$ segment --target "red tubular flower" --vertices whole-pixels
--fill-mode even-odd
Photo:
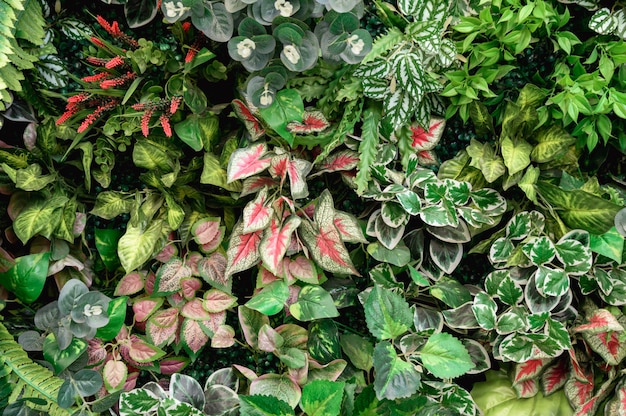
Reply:
[[[93,65],[100,66],[105,66],[109,61],[108,59],[100,58],[90,56],[86,58],[87,62],[88,62]]]
[[[89,98],[90,96],[90,94],[85,92],[81,92],[83,93],[80,93],[68,98],[68,103],[77,103],[82,102]]]
[[[186,22],[182,23],[182,28],[184,32],[188,32],[190,30],[191,26],[191,22]]]
[[[78,111],[78,106],[74,106],[63,113],[56,121],[56,125],[60,125],[67,121],[70,118]]]
[[[147,137],[149,133],[149,123],[153,113],[154,113],[154,109],[152,108],[147,108],[142,117],[141,122],[141,126],[142,132],[145,137]]]
[[[172,131],[169,119],[169,117],[166,113],[161,114],[161,115],[159,119],[160,121],[165,134],[168,138],[172,136]]]
[[[96,18],[99,24],[109,33],[111,33],[113,29],[112,27],[102,16],[98,15]]]
[[[123,58],[120,56],[115,56],[115,57],[108,61],[105,65],[105,66],[107,69],[111,69],[124,64],[124,58]]]
[[[182,97],[180,96],[176,96],[171,99],[171,101],[169,110],[170,114],[175,114],[182,100]]]
[[[100,88],[105,89],[112,88],[123,85],[130,80],[136,78],[136,73],[130,71],[126,74],[116,78],[108,79],[104,80],[100,82]]]
[[[105,46],[102,40],[98,38],[92,36],[90,39],[95,45],[101,48],[105,48]]]
[[[99,82],[103,80],[107,77],[109,76],[109,74],[105,72],[101,72],[99,73],[94,75],[88,76],[82,78],[82,81],[87,82]]]
[[[135,47],[139,46],[136,40],[126,34],[120,30],[118,22],[114,20],[110,25],[105,19],[100,16],[97,16],[97,21],[103,28],[108,33],[113,37],[121,40],[129,45]]]
[[[120,100],[118,99],[109,99],[97,107],[94,112],[88,115],[83,121],[77,130],[78,133],[82,133],[92,124],[105,112],[110,110],[114,108],[119,104]]]

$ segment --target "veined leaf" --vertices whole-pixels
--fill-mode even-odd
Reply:
[[[374,383],[374,388],[376,393],[376,397],[380,400],[386,399],[393,400],[412,396],[420,386],[421,382],[421,377],[413,365],[401,359],[397,354],[392,344],[387,341],[381,341],[375,346],[373,357],[373,362],[376,373],[376,377]]]
[[[506,137],[501,141],[501,149],[504,160],[504,163],[508,169],[508,174],[512,176],[513,175],[524,170],[530,163],[530,155],[533,148],[529,143],[522,139],[518,140],[515,144],[510,138]]]
[[[235,227],[232,232],[227,252],[227,263],[226,276],[245,270],[257,264],[260,259],[259,247],[263,233],[262,230],[246,234],[243,231],[244,227],[243,222],[239,222]]]
[[[128,273],[138,268],[150,259],[156,248],[156,246],[160,238],[167,229],[162,220],[151,221],[147,229],[139,226],[135,227],[129,222],[126,232],[120,239],[118,243],[118,254],[123,268]]]
[[[297,319],[301,321],[309,321],[317,319],[330,318],[340,316],[336,308],[333,300],[330,294],[320,286],[314,285],[306,285],[299,292],[297,301],[290,305],[289,309],[292,315]]]
[[[262,240],[260,243],[259,249],[264,266],[274,274],[279,274],[279,266],[281,266],[283,258],[288,248],[293,232],[297,229],[301,222],[300,218],[296,216],[291,216],[282,224],[278,223],[277,218],[272,218],[270,226],[266,229]]]
[[[435,376],[441,378],[453,378],[461,376],[473,368],[474,364],[467,350],[462,343],[451,335],[443,332],[431,335],[419,354],[421,360],[424,366]]]
[[[261,143],[247,147],[235,150],[230,157],[227,172],[227,177],[229,183],[239,179],[244,179],[261,172],[269,167],[271,163],[271,157],[267,153],[267,147],[265,143]]]
[[[332,273],[345,274],[352,274],[359,275],[353,265],[348,252],[343,243],[339,232],[330,218],[324,222],[321,228],[318,228],[308,220],[302,222],[300,228],[300,236],[309,250],[314,260],[324,269]]]
[[[69,200],[67,197],[58,195],[46,200],[38,200],[30,204],[23,209],[15,219],[13,223],[13,229],[18,238],[25,244],[34,236],[39,233],[49,238],[59,223],[62,212],[62,208]]]
[[[301,406],[305,413],[310,416],[318,416],[339,415],[341,410],[342,399],[344,395],[345,382],[336,382],[325,380],[314,380],[303,387],[301,401]]]
[[[364,305],[367,326],[372,334],[379,339],[394,339],[405,333],[413,325],[413,315],[409,308],[408,304],[404,298],[394,292],[382,288],[376,285],[370,293]]]
[[[270,223],[271,218],[274,212],[273,208],[269,205],[267,195],[267,188],[263,188],[254,200],[249,202],[243,210],[243,233],[246,234],[258,231],[266,228]]]

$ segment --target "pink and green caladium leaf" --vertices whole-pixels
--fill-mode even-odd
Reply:
[[[411,146],[418,151],[425,150],[430,150],[434,148],[439,141],[443,133],[445,125],[445,120],[442,118],[431,116],[427,132],[419,123],[415,123],[410,126],[412,143]]]
[[[387,341],[381,341],[376,345],[373,355],[373,364],[376,374],[374,385],[376,396],[379,400],[387,399],[392,400],[409,397],[413,395],[421,385],[421,375],[412,364],[400,358],[392,344]]]
[[[249,133],[252,141],[255,141],[262,136],[265,132],[261,124],[257,118],[250,110],[241,100],[235,99],[232,103],[233,108],[238,118],[243,121],[245,126]]]
[[[570,370],[567,359],[558,359],[556,362],[546,367],[540,377],[540,385],[544,396],[547,396],[562,388],[570,377]]]
[[[203,257],[197,264],[198,271],[201,277],[214,288],[230,293],[232,288],[232,280],[229,275],[226,274],[227,262],[228,261],[226,255],[221,250],[213,253],[207,257]]]
[[[209,339],[208,335],[203,330],[200,322],[186,318],[183,322],[180,332],[180,337],[183,347],[193,361],[197,358],[202,348],[208,343]]]
[[[146,333],[150,342],[154,345],[160,348],[170,344],[174,341],[178,329],[179,317],[179,313],[177,308],[170,308],[163,310],[161,310],[151,316],[146,323]]]
[[[355,169],[359,161],[359,154],[352,150],[343,150],[341,151],[335,152],[327,157],[318,165],[318,169],[315,175],[332,172],[343,171],[349,171]]]
[[[288,176],[289,174],[290,191],[291,195],[294,200],[305,198],[309,195],[306,179],[313,167],[312,163],[306,160],[297,158],[290,161],[287,166]]]
[[[139,272],[134,272],[127,274],[121,278],[116,287],[114,294],[116,296],[129,296],[137,293],[144,289],[145,280],[145,276]]]
[[[256,294],[244,305],[247,307],[256,310],[266,315],[271,316],[280,312],[284,307],[290,295],[288,285],[282,281],[278,280],[271,283]]]
[[[196,292],[202,288],[202,283],[200,279],[193,277],[183,278],[181,281],[181,290],[180,294],[182,295],[185,300],[190,300],[196,297]]]
[[[227,266],[225,275],[230,276],[235,273],[248,269],[254,266],[259,262],[260,258],[259,248],[263,233],[262,230],[250,233],[244,233],[244,222],[239,222],[234,228],[231,234],[227,252]]]
[[[302,115],[302,122],[297,121],[293,121],[287,124],[286,128],[292,133],[297,134],[307,134],[320,132],[329,127],[330,123],[327,121],[322,112],[318,111],[305,111]]]
[[[514,384],[520,383],[521,382],[532,379],[536,379],[542,372],[550,360],[546,359],[532,359],[522,363],[517,363],[514,367],[513,376],[512,380]]]
[[[183,305],[180,311],[181,316],[198,321],[204,321],[210,319],[210,314],[204,309],[203,304],[203,300],[200,298],[195,298],[187,302]]]
[[[537,379],[528,379],[530,380],[525,380],[518,383],[514,383],[512,386],[516,392],[518,397],[521,399],[534,397],[539,391],[539,387]]]
[[[229,183],[239,179],[244,179],[259,173],[270,167],[272,157],[268,153],[267,145],[264,143],[260,143],[248,147],[235,150],[230,157],[227,169],[227,177]]]
[[[258,336],[258,347],[261,351],[268,352],[273,352],[283,347],[284,339],[278,332],[269,325],[263,325],[259,331]]]
[[[310,321],[318,319],[337,317],[339,313],[336,308],[333,299],[330,294],[320,286],[306,285],[299,292],[297,301],[289,306],[290,313],[297,319],[301,321]]]
[[[282,223],[281,223],[274,217],[265,232],[259,248],[264,267],[276,275],[281,272],[282,261],[288,249],[293,232],[298,228],[301,222],[300,218],[296,216],[292,216]]]
[[[121,361],[109,360],[105,365],[102,371],[103,380],[106,388],[108,392],[112,392],[121,389],[123,387],[128,375],[128,369],[125,363]]]
[[[211,348],[229,348],[233,346],[236,342],[235,337],[235,330],[231,326],[227,325],[220,325],[217,329],[213,334],[211,338]]]
[[[31,303],[38,299],[43,290],[48,272],[50,253],[45,253],[31,254],[16,258],[13,266],[7,271],[0,274],[0,283],[7,289],[15,294],[18,299],[25,303]]]
[[[260,191],[265,187],[271,189],[279,185],[278,181],[270,177],[264,176],[253,176],[244,180],[242,185],[242,189],[239,195],[240,199],[248,195],[254,194]]]
[[[285,274],[305,283],[314,284],[319,284],[319,276],[317,270],[313,261],[302,255],[291,258],[283,258],[283,265],[285,269]]]
[[[225,292],[221,291],[217,289],[212,289],[205,292],[203,305],[204,309],[210,313],[217,313],[222,312],[233,307],[237,305],[237,298]]]
[[[571,331],[578,332],[595,334],[616,331],[620,332],[625,330],[624,328],[619,322],[615,316],[609,311],[605,309],[596,309],[590,316],[586,317],[587,323],[579,325],[573,328]]]
[[[261,395],[272,396],[289,404],[292,409],[296,407],[300,400],[301,396],[301,389],[297,384],[286,375],[272,374],[266,374],[257,378],[250,383],[249,391],[251,395]]]
[[[271,218],[273,217],[274,211],[268,199],[268,192],[267,188],[263,188],[254,200],[249,202],[243,210],[243,233],[248,234],[260,230],[265,229],[270,223]]]
[[[371,333],[377,338],[381,340],[388,339],[394,339],[404,334],[413,325],[413,315],[405,299],[395,292],[384,289],[376,284],[368,296],[364,304],[366,323]]]
[[[332,273],[361,275],[356,270],[353,265],[348,252],[341,239],[341,235],[334,225],[330,217],[327,222],[319,228],[310,222],[305,220],[300,227],[300,236],[309,250],[312,257],[321,268]]]
[[[192,271],[190,267],[186,265],[182,259],[178,258],[174,258],[163,265],[157,270],[154,291],[154,295],[159,296],[169,295],[179,291],[183,288],[181,283],[182,279],[192,277]]]

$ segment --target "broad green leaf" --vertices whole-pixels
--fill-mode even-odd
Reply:
[[[259,109],[260,114],[267,123],[284,139],[291,145],[294,143],[294,136],[286,127],[288,123],[293,121],[302,122],[302,118],[304,111],[304,105],[299,93],[293,89],[284,89],[277,92],[275,101],[268,107]]]
[[[526,171],[518,183],[519,188],[526,194],[527,198],[536,204],[538,203],[536,195],[536,190],[535,185],[539,177],[540,169],[537,167],[530,166]]]
[[[369,372],[373,365],[373,359],[374,347],[370,341],[363,337],[352,333],[347,332],[340,335],[340,344],[343,351],[349,359],[350,361],[356,368]]]
[[[380,243],[372,243],[367,246],[367,251],[375,260],[391,264],[400,267],[406,266],[411,260],[411,253],[408,247],[401,241],[395,248],[391,250],[387,248]]]
[[[0,274],[0,282],[5,288],[14,293],[19,300],[25,303],[31,303],[38,299],[43,290],[48,272],[50,253],[46,252],[45,253],[33,254],[23,256],[16,258],[13,266],[7,271]]]
[[[330,294],[320,286],[308,285],[302,288],[298,295],[298,300],[289,306],[289,310],[294,317],[301,321],[309,321],[317,319],[328,318],[339,316],[339,313],[336,308],[333,300]]]
[[[68,367],[78,359],[83,353],[87,351],[87,342],[79,338],[73,338],[70,343],[65,349],[61,350],[53,333],[50,333],[44,341],[43,354],[45,359],[53,365],[56,375]]]
[[[197,409],[203,409],[205,404],[205,399],[204,392],[200,383],[193,378],[187,375],[179,373],[172,374],[172,377],[170,383],[170,392],[172,397],[182,402],[187,403],[193,406]]]
[[[120,239],[118,243],[118,255],[123,268],[128,273],[141,267],[147,261],[151,258],[163,233],[166,228],[161,220],[151,222],[149,226],[145,229],[139,226],[135,227],[129,222],[126,232]]]
[[[25,244],[34,236],[39,233],[45,236],[50,237],[56,227],[59,223],[62,212],[62,207],[69,201],[68,197],[56,195],[51,198],[43,200],[38,200],[30,204],[23,209],[15,219],[13,223],[13,230],[19,239]]]
[[[105,326],[97,329],[96,336],[104,341],[108,341],[116,337],[119,333],[124,323],[126,317],[128,297],[126,296],[121,296],[110,301],[108,306],[107,313],[109,320]]]
[[[42,175],[42,170],[40,164],[31,164],[26,168],[17,170],[16,172],[15,187],[27,191],[38,191],[46,187],[47,185],[56,181],[55,175]]]
[[[118,242],[122,235],[122,231],[114,229],[95,229],[95,245],[99,255],[108,271],[113,271],[121,264],[117,252]]]
[[[172,169],[172,157],[163,148],[163,147],[147,139],[138,139],[134,146],[132,155],[134,164],[138,167],[150,170],[158,169],[165,172],[170,172]]]
[[[602,235],[590,235],[590,247],[592,251],[605,256],[614,260],[620,265],[622,262],[622,257],[624,249],[624,237],[614,227]]]
[[[305,413],[309,416],[321,416],[338,415],[340,414],[345,382],[336,382],[324,380],[315,380],[305,385],[302,390],[302,394],[300,406]]]
[[[258,335],[261,328],[265,325],[269,325],[269,320],[268,316],[263,314],[260,312],[245,306],[238,306],[238,317],[241,328],[246,341],[251,347],[258,348]]]
[[[421,382],[421,377],[413,365],[403,360],[397,355],[396,351],[391,343],[387,341],[381,341],[376,346],[374,350],[373,361],[376,377],[374,381],[374,388],[376,393],[376,397],[380,400],[386,399],[393,400],[412,396],[420,386]]]
[[[294,409],[286,402],[270,395],[239,395],[240,405],[240,411],[242,415],[251,416],[295,416]]]
[[[394,339],[403,334],[410,328],[413,322],[413,316],[405,299],[396,293],[376,285],[370,293],[364,305],[367,326],[372,334],[379,339]]]
[[[600,197],[593,195],[582,190],[575,190],[565,191],[552,184],[545,182],[539,182],[537,185],[539,192],[546,201],[555,208],[558,214],[567,226],[573,229],[579,228],[588,231],[592,234],[601,235],[613,228],[615,215],[620,211],[621,207]]]
[[[545,163],[554,160],[563,155],[567,152],[568,147],[575,143],[576,139],[568,133],[561,127],[557,125],[554,125],[548,128],[540,130],[536,137],[537,144],[533,149],[530,156],[533,161],[540,163]]]
[[[529,143],[524,140],[520,140],[515,144],[510,138],[506,137],[501,141],[501,149],[504,160],[504,163],[508,169],[509,175],[513,175],[524,170],[530,163],[530,155],[533,148]]]
[[[218,157],[208,152],[204,152],[203,167],[200,179],[200,184],[207,184],[216,186],[227,190],[236,192],[241,190],[241,185],[237,182],[229,182],[227,176],[227,172],[221,165]]]
[[[97,194],[95,205],[90,214],[92,214],[105,219],[110,220],[124,213],[129,213],[135,204],[135,201],[131,198],[119,192],[113,191],[105,191]]]
[[[256,310],[268,316],[275,315],[283,309],[289,296],[289,288],[285,282],[279,280],[271,283],[256,294],[244,305],[247,307]]]
[[[89,369],[81,369],[73,375],[74,384],[78,392],[81,396],[86,397],[94,395],[99,391],[103,384],[103,379],[99,372]]]
[[[472,300],[471,294],[467,288],[457,281],[447,277],[443,277],[437,281],[436,284],[431,286],[430,290],[430,294],[443,302],[450,307],[455,308],[459,307]]]
[[[443,332],[431,335],[424,346],[420,351],[419,356],[424,366],[435,376],[441,378],[453,378],[458,377],[466,373],[474,367],[474,364],[464,345],[457,339],[451,335]]]

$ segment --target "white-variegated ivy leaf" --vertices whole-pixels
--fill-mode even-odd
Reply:
[[[485,289],[488,294],[492,296],[495,296],[500,285],[503,280],[507,278],[511,279],[509,270],[505,269],[506,270],[497,270],[490,273],[486,276],[484,286],[485,284]]]
[[[472,191],[471,198],[478,208],[484,211],[488,211],[489,215],[493,215],[493,216],[502,214],[506,209],[506,200],[495,190],[487,188]]]
[[[447,205],[444,203],[448,201],[443,201],[443,204],[432,205],[423,207],[419,214],[422,221],[431,226],[435,227],[454,226],[458,225],[458,217],[453,206]]]
[[[522,246],[522,251],[526,254],[533,264],[540,265],[551,262],[556,257],[556,250],[554,245],[550,239],[546,236],[539,237],[535,237],[527,243]]]
[[[386,224],[381,215],[378,215],[374,223],[375,229],[375,235],[383,246],[389,250],[393,250],[397,246],[401,240],[404,234],[405,226],[391,227]]]
[[[540,293],[545,296],[563,296],[569,289],[569,276],[562,269],[550,267],[544,265],[540,265],[534,275],[537,288]]]
[[[386,94],[384,97],[384,105],[387,110],[384,121],[389,123],[394,130],[405,124],[409,121],[414,102],[414,100],[410,93],[402,88],[395,88],[397,89],[390,94]]]
[[[254,200],[249,202],[243,210],[243,233],[245,234],[264,229],[269,225],[274,211],[269,202],[267,196],[268,192],[267,188],[263,188]]]
[[[421,202],[418,194],[410,190],[407,189],[403,191],[396,194],[396,198],[406,213],[407,213],[413,216],[418,215],[421,209]]]
[[[341,236],[342,241],[353,243],[367,243],[367,240],[364,235],[359,221],[353,216],[343,211],[335,211],[334,219],[334,223]]]
[[[444,227],[437,227],[427,226],[426,229],[430,234],[436,237],[440,240],[450,243],[465,243],[471,241],[471,235],[466,223],[460,219],[458,226],[454,227],[450,226]]]
[[[618,23],[614,16],[608,8],[602,8],[597,11],[593,15],[589,22],[589,28],[597,32],[597,33],[605,35],[613,33],[617,29]]]
[[[461,181],[461,182],[449,179],[445,180],[447,188],[447,194],[450,200],[456,205],[465,205],[469,200],[472,190],[470,182]]]
[[[463,329],[476,329],[480,328],[472,309],[472,302],[468,301],[459,306],[452,309],[445,309],[442,313],[448,326],[452,328]]]
[[[415,307],[413,318],[415,330],[419,333],[425,335],[429,335],[440,332],[442,331],[444,322],[443,316],[441,312],[432,309],[420,307]]]
[[[538,314],[552,311],[559,303],[562,297],[554,296],[546,296],[542,295],[536,285],[534,276],[528,282],[524,290],[524,295],[525,301],[531,313]]]
[[[292,216],[283,223],[279,223],[277,219],[273,218],[270,225],[265,231],[264,237],[260,244],[259,250],[261,254],[263,265],[275,275],[280,274],[281,270],[279,270],[284,256],[287,251],[292,234],[297,229],[301,222],[300,218],[296,216]]]
[[[516,282],[507,274],[501,281],[496,291],[497,295],[499,296],[501,301],[509,305],[514,306],[522,300],[523,296],[523,292],[519,284]]]
[[[533,358],[533,350],[534,344],[532,340],[521,334],[513,333],[504,338],[499,347],[500,355],[511,361],[521,363]]]
[[[506,262],[509,258],[515,247],[512,242],[512,241],[504,237],[502,237],[495,240],[491,246],[489,252],[489,259],[494,265],[498,263],[502,263]]]
[[[506,234],[508,239],[515,240],[520,240],[525,238],[530,233],[531,229],[531,223],[530,214],[527,212],[522,212],[517,214],[507,223],[506,230]]]
[[[409,217],[408,213],[404,209],[401,204],[394,201],[386,201],[382,203],[381,216],[386,225],[390,227],[397,228],[405,225],[408,223]]]
[[[229,183],[239,179],[243,179],[259,173],[263,171],[269,167],[271,163],[271,156],[267,154],[267,147],[265,143],[262,143],[235,150],[230,157],[227,169],[227,177]]]
[[[584,274],[592,267],[592,259],[591,250],[580,242],[572,239],[561,239],[555,246],[557,259],[558,258],[565,266],[566,271],[576,275]]]
[[[447,274],[452,274],[459,264],[462,258],[463,252],[463,246],[459,243],[450,243],[434,239],[430,241],[429,251],[433,262]]]
[[[227,263],[226,276],[245,270],[257,264],[260,260],[259,245],[264,231],[261,230],[247,234],[243,232],[244,227],[243,222],[239,222],[233,229],[229,242],[227,253]]]
[[[497,316],[497,304],[486,292],[480,292],[475,296],[472,308],[472,310],[480,327],[487,330],[491,330],[495,328]]]
[[[467,374],[477,374],[488,370],[492,368],[491,364],[490,355],[485,348],[481,343],[475,340],[468,338],[463,338],[462,342],[469,354],[473,363],[474,363],[474,368],[468,371]]]

